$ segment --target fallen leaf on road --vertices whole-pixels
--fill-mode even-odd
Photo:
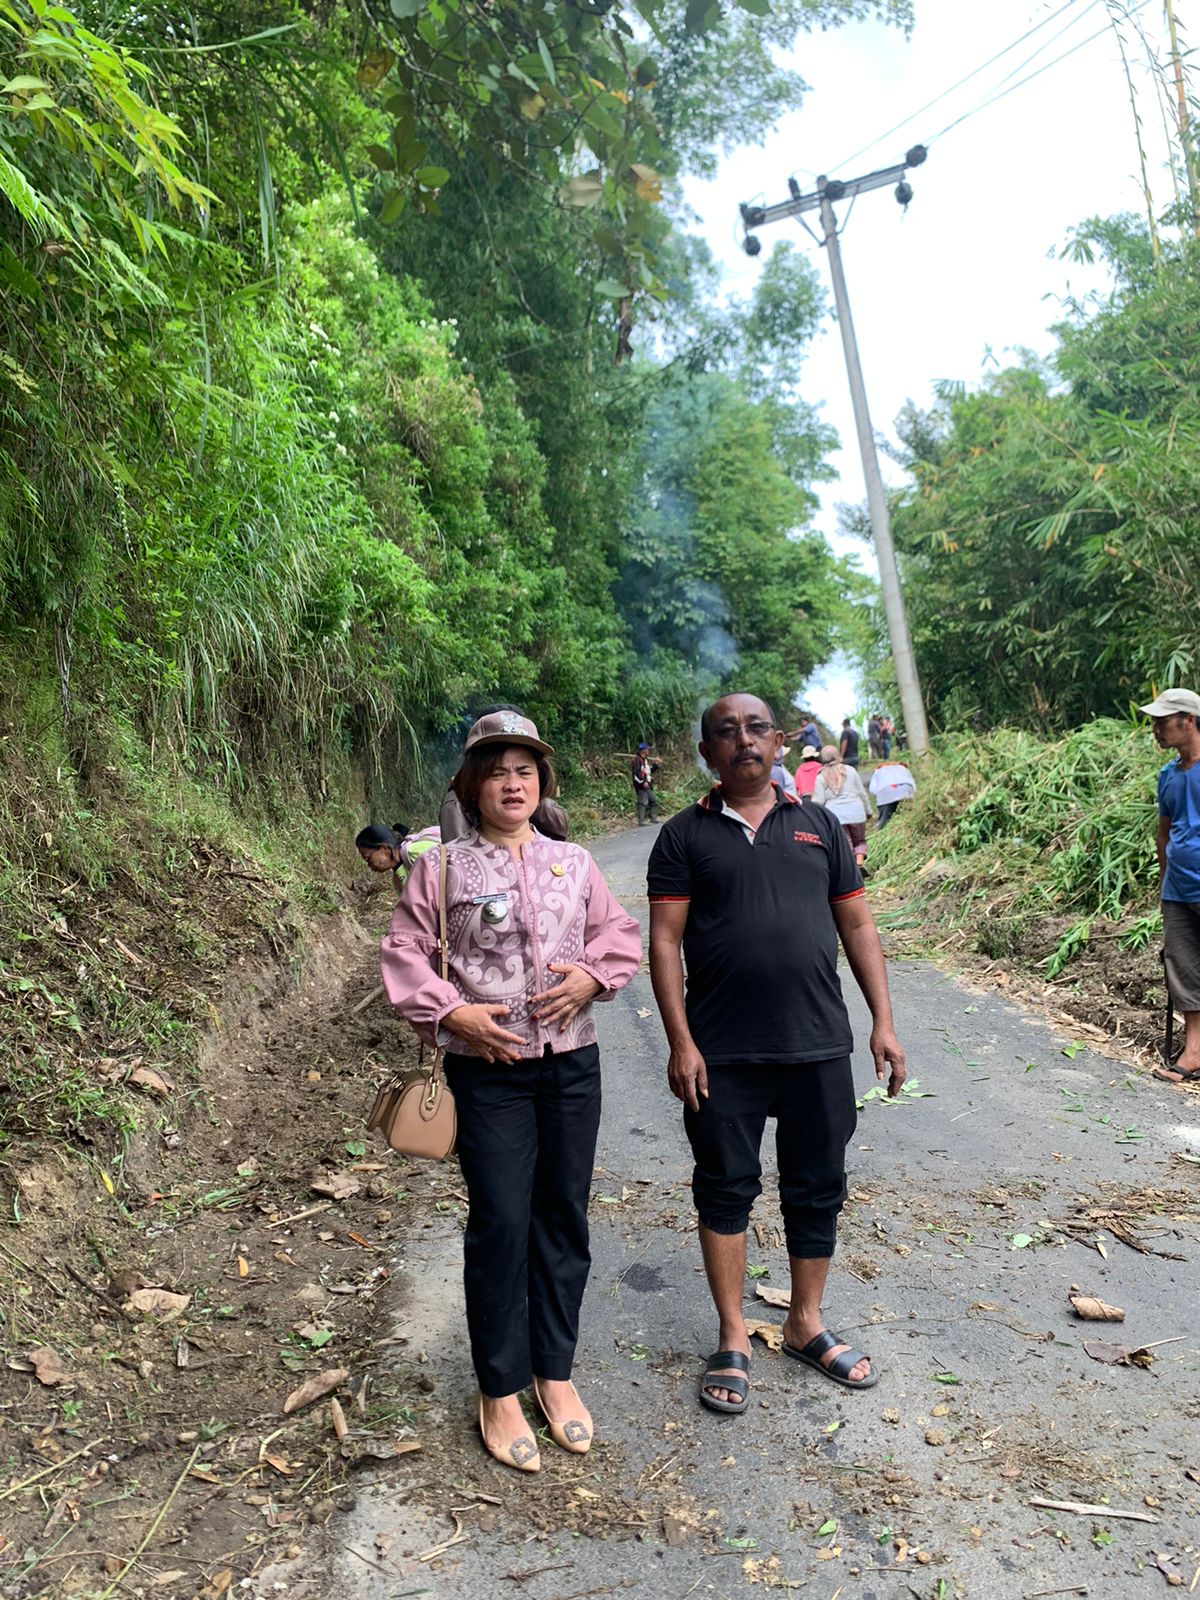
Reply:
[[[1126,1346],[1104,1341],[1083,1340],[1083,1348],[1090,1358],[1102,1364],[1133,1366],[1148,1370],[1154,1362],[1153,1350],[1161,1345],[1178,1342],[1183,1336],[1178,1339],[1163,1340],[1135,1347]]]
[[[778,1352],[782,1350],[784,1341],[783,1336],[782,1326],[762,1320],[748,1319],[745,1324],[748,1335],[753,1336],[757,1335],[772,1351]]]
[[[670,1547],[679,1547],[685,1543],[690,1534],[691,1530],[687,1524],[671,1514],[666,1514],[663,1518],[663,1529],[666,1542]]]
[[[790,1290],[770,1286],[756,1281],[755,1288],[756,1297],[762,1300],[765,1304],[779,1308],[790,1309]]]
[[[1081,1319],[1091,1321],[1122,1322],[1125,1318],[1125,1311],[1121,1308],[1110,1305],[1096,1297],[1079,1294],[1071,1294],[1068,1298],[1073,1309]]]
[[[182,1569],[174,1569],[154,1574],[149,1580],[151,1587],[164,1587],[178,1583],[189,1575]]]
[[[191,1300],[191,1295],[179,1294],[159,1288],[139,1288],[132,1292],[125,1303],[127,1309],[166,1319],[177,1317],[187,1308]]]
[[[1167,1554],[1155,1553],[1155,1565],[1166,1579],[1169,1586],[1176,1587],[1183,1586],[1184,1578],[1172,1565],[1173,1557]]]
[[[312,1181],[311,1188],[313,1192],[337,1201],[341,1201],[358,1193],[360,1188],[359,1180],[346,1173],[337,1173]]]
[[[61,1358],[53,1348],[48,1346],[39,1346],[28,1352],[28,1359],[39,1382],[45,1386],[52,1386],[73,1381],[71,1375],[63,1365]]]
[[[349,1375],[348,1369],[327,1369],[307,1379],[287,1396],[282,1409],[284,1414],[289,1414],[310,1404],[316,1400],[322,1398],[343,1383]]]
[[[229,1589],[233,1581],[233,1569],[223,1569],[215,1575],[200,1593],[200,1600],[220,1600]]]

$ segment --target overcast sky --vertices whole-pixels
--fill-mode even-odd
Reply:
[[[877,23],[859,23],[803,39],[791,62],[811,87],[802,110],[784,120],[761,148],[741,150],[724,159],[715,181],[688,183],[685,197],[700,219],[695,224],[723,266],[728,290],[749,294],[774,243],[786,237],[804,248],[828,285],[824,253],[793,220],[760,230],[764,252],[756,263],[742,252],[738,202],[785,200],[789,174],[808,192],[818,172],[848,178],[902,161],[911,144],[928,143],[929,160],[909,174],[915,197],[905,213],[887,188],[860,197],[842,237],[843,257],[874,427],[887,436],[906,399],[927,406],[939,378],[978,382],[991,352],[1001,363],[1020,346],[1047,353],[1062,297],[1103,286],[1103,274],[1058,259],[1071,226],[1091,216],[1144,210],[1131,112],[1118,45],[1103,0],[972,0],[915,0],[916,24],[910,39]],[[836,504],[865,499],[838,329],[829,321],[808,358],[805,394],[819,403],[844,444],[834,460],[840,479],[824,489],[818,525],[836,546]],[[1133,22],[1125,24],[1159,209],[1172,199],[1160,107]],[[851,673],[836,665],[807,694],[824,719],[837,722],[856,706]],[[880,141],[880,136],[1047,17],[1045,26],[957,91]],[[1074,54],[937,138],[953,119],[1077,45]],[[1129,0],[1135,17],[1161,50],[1159,0]]]

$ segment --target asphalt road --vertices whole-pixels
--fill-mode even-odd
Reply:
[[[846,1600],[1086,1594],[1112,1600],[1165,1590],[1174,1571],[1187,1593],[1200,1567],[1200,1345],[1196,1267],[1200,1181],[1200,1096],[1158,1083],[1086,1048],[998,994],[976,992],[924,963],[893,963],[891,989],[915,1093],[894,1106],[866,1099],[850,1149],[851,1191],[826,1300],[828,1326],[851,1333],[884,1369],[876,1389],[849,1394],[756,1341],[750,1412],[722,1419],[698,1408],[695,1379],[716,1338],[687,1193],[691,1167],[677,1106],[665,1086],[665,1047],[645,970],[599,1015],[606,1102],[593,1191],[593,1261],[576,1376],[597,1420],[597,1446],[581,1462],[543,1442],[543,1473],[523,1479],[486,1458],[472,1429],[473,1386],[462,1325],[457,1171],[413,1169],[410,1232],[396,1269],[400,1309],[378,1388],[392,1387],[422,1448],[383,1470],[336,1524],[332,1567],[307,1574],[308,1592],[354,1600],[416,1596],[577,1600],[586,1595],[732,1596],[777,1589]],[[784,1313],[755,1299],[756,1286],[787,1286],[774,1183],[768,1174],[749,1260],[766,1274],[747,1281],[748,1314],[778,1325]],[[644,865],[653,830],[632,830],[599,843],[593,851],[620,900],[645,919]],[[1099,1364],[1082,1349],[1086,1337],[1134,1347],[1163,1339],[1150,1367]],[[1080,1324],[1066,1302],[1072,1284],[1128,1310],[1124,1324]],[[846,972],[860,1093],[873,1088],[866,1012]],[[1077,1515],[1031,1507],[1037,1496],[1109,1508]],[[457,1531],[461,1542],[421,1561]],[[1157,1521],[1121,1520],[1120,1509]]]

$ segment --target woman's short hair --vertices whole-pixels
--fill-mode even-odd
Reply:
[[[451,785],[471,826],[478,827],[480,821],[479,796],[483,784],[509,749],[521,749],[535,765],[539,780],[539,799],[544,800],[556,792],[556,775],[548,757],[530,747],[515,741],[513,745],[497,744],[482,745],[465,752],[459,769],[452,781]]]
[[[361,830],[354,841],[358,849],[374,849],[385,847],[397,848],[401,842],[401,838],[393,827],[382,824],[372,824]]]

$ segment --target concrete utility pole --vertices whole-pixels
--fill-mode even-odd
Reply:
[[[796,216],[807,210],[819,210],[828,256],[866,486],[870,518],[908,748],[916,756],[927,753],[929,738],[891,533],[886,495],[878,460],[841,257],[837,224],[831,202],[894,183],[896,199],[905,206],[913,195],[904,173],[925,161],[926,151],[920,144],[909,150],[902,164],[847,181],[819,177],[817,191],[803,195],[794,179],[789,180],[791,199],[768,207],[741,205],[741,214],[746,230]],[[748,230],[744,243],[746,253],[755,257],[762,248],[756,236]]]

